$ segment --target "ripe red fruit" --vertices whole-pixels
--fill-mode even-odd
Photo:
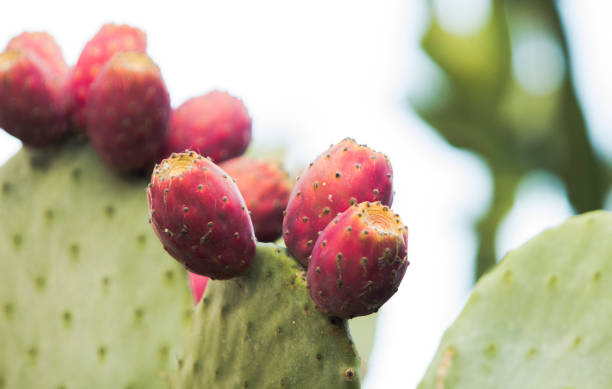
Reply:
[[[74,108],[73,120],[77,128],[83,130],[86,124],[85,109],[89,88],[106,63],[117,53],[127,51],[146,52],[146,36],[144,32],[136,28],[125,25],[112,24],[105,24],[85,46],[75,66],[72,71],[71,80],[71,91],[73,100]]]
[[[64,59],[61,49],[53,37],[49,34],[45,32],[23,32],[23,33],[11,39],[7,45],[6,50],[14,49],[28,52],[35,55],[47,66],[49,71],[56,77],[67,77],[69,69]]]
[[[202,155],[210,158],[216,163],[239,156],[245,151],[251,139],[252,122],[247,110],[242,101],[226,92],[214,91],[205,95],[189,99],[173,111],[169,124],[169,132],[164,149],[163,155],[167,156],[173,152],[180,152],[187,149],[196,151]]]
[[[308,258],[320,232],[329,224],[336,215],[354,204],[366,201],[379,201],[388,206],[392,204],[393,197],[391,164],[385,155],[374,151],[364,145],[359,145],[352,139],[346,138],[318,157],[300,176],[291,194],[283,222],[283,237],[288,249],[305,267],[308,263]]]
[[[279,238],[282,233],[283,212],[287,204],[291,188],[288,176],[282,169],[279,163],[275,161],[260,161],[245,157],[239,157],[227,161],[219,165],[224,170],[235,180],[249,210],[257,239],[263,242],[272,242]]]
[[[44,147],[58,142],[64,138],[68,132],[69,99],[67,95],[67,89],[66,78],[53,73],[50,69],[38,56],[27,50],[21,50],[9,49],[0,55],[0,126],[27,145],[38,147]]]
[[[92,145],[106,163],[117,171],[132,171],[146,166],[159,154],[167,132],[167,124],[171,109],[168,94],[158,67],[146,54],[135,52],[125,52],[117,54],[107,63],[90,88],[86,109],[88,135]]]
[[[350,318],[369,314],[378,310],[397,290],[409,263],[407,259],[407,229],[402,223],[398,215],[392,213],[390,209],[379,202],[375,203],[364,202],[350,207],[325,228],[315,244],[307,273],[307,279],[310,295],[319,309],[326,313],[343,318]]]
[[[166,250],[177,260],[185,265],[190,272],[216,279],[228,279],[245,273],[249,267],[255,252],[255,238],[252,224],[242,197],[235,183],[225,172],[209,160],[192,151],[172,155],[155,166],[147,192],[150,220],[153,228]]]
[[[188,271],[189,284],[195,304],[198,304],[202,297],[205,291],[209,278],[204,276],[199,275]]]

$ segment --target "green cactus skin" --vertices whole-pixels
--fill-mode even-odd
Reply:
[[[446,333],[419,389],[539,388],[554,389],[609,389],[612,380],[612,328],[609,323],[612,313],[612,213],[597,211],[572,218],[561,226],[542,233],[517,250],[510,252],[496,268],[480,280],[462,313]]]
[[[185,347],[185,355],[180,363],[181,367],[174,383],[176,389],[215,388],[360,388],[360,361],[349,333],[346,321],[324,315],[317,310],[308,294],[304,271],[294,258],[288,255],[285,248],[269,243],[258,243],[256,255],[246,276],[224,281],[210,281],[204,295],[195,312],[191,333]]]
[[[0,388],[43,388],[60,389],[95,388],[167,388],[170,372],[175,371],[193,311],[185,271],[165,253],[147,222],[146,178],[117,176],[103,165],[89,146],[71,144],[44,154],[25,149],[12,158],[0,171]]]

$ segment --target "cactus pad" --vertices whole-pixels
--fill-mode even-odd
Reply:
[[[360,388],[360,361],[348,331],[346,321],[324,315],[317,310],[308,294],[303,268],[280,246],[259,243],[248,275],[225,281],[210,281],[194,315],[193,325],[179,373],[174,386],[179,389],[217,388]]]
[[[612,294],[612,215],[601,210],[572,218],[561,226],[544,232],[517,250],[510,252],[496,268],[480,280],[461,315],[445,334],[435,357],[419,387],[423,389],[495,388],[600,389],[609,388],[612,380],[612,329],[607,321],[612,315]]]
[[[46,154],[25,149],[21,151],[0,170],[0,388],[46,388],[59,389],[88,388],[161,388],[169,386],[163,376],[175,370],[192,309],[185,271],[165,253],[147,222],[145,177],[121,177],[108,170],[94,154],[90,146],[70,144]]]

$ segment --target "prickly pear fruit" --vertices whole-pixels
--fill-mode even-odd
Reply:
[[[136,28],[125,25],[111,24],[105,24],[85,46],[72,72],[71,79],[71,91],[73,100],[74,108],[73,120],[77,128],[83,130],[86,124],[85,109],[89,88],[106,63],[118,52],[129,51],[146,52],[146,36],[144,32]]]
[[[67,77],[69,69],[64,59],[61,49],[53,37],[49,34],[45,32],[23,32],[23,33],[11,39],[7,45],[6,50],[13,49],[30,52],[38,57],[48,68],[52,72],[54,76]]]
[[[204,276],[199,275],[188,271],[189,284],[193,296],[194,302],[196,305],[200,300],[206,288],[209,278]]]
[[[186,153],[173,154],[155,166],[147,193],[151,223],[154,230],[166,250],[177,260],[185,265],[190,272],[216,279],[228,279],[245,273],[248,269],[255,252],[255,238],[252,224],[242,197],[235,183],[224,171],[209,160],[191,151]]]
[[[21,50],[9,49],[0,55],[0,126],[12,135],[17,137],[25,144],[37,147],[44,147],[62,140],[68,132],[69,99],[66,92],[66,79],[53,74],[39,57],[27,50]]]
[[[376,152],[364,145],[359,145],[352,139],[346,138],[320,156],[302,173],[292,191],[283,222],[283,237],[288,250],[306,267],[308,263],[308,259],[319,234],[332,220],[335,216],[354,204],[366,201],[379,201],[384,205],[391,206],[393,198],[392,179],[392,168],[389,160],[384,154]]]
[[[224,170],[235,180],[249,210],[257,239],[263,242],[272,242],[279,238],[282,233],[283,212],[287,204],[291,188],[287,173],[283,171],[279,163],[271,160],[259,161],[245,157],[238,157],[218,165]]]
[[[310,295],[317,306],[323,312],[343,318],[350,318],[369,314],[378,310],[397,290],[409,263],[407,259],[407,229],[402,223],[398,215],[393,213],[388,207],[379,203],[364,202],[350,207],[326,227],[316,242],[308,268],[307,277]]]
[[[86,109],[87,131],[92,145],[104,161],[117,171],[131,171],[144,167],[157,157],[160,151],[167,131],[167,124],[171,109],[168,94],[158,67],[146,54],[135,52],[123,52],[115,55],[105,66],[90,88]]]
[[[189,99],[173,111],[169,124],[169,132],[164,149],[163,158],[174,152],[181,152],[188,149],[193,150],[204,156],[209,157],[216,163],[239,156],[245,151],[251,139],[252,121],[243,102],[239,99],[226,92],[214,91],[205,95]]]

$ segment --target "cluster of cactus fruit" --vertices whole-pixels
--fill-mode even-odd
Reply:
[[[350,318],[375,312],[396,292],[407,268],[407,229],[389,207],[393,198],[391,165],[386,157],[351,139],[346,139],[331,148],[310,165],[299,178],[289,197],[282,221],[283,238],[287,248],[301,265],[307,267],[306,278],[311,297],[322,312],[342,318]],[[150,219],[153,228],[166,250],[189,270],[197,275],[222,280],[244,275],[248,270],[256,249],[256,238],[249,212],[234,179],[210,160],[192,151],[174,153],[155,166],[147,191]],[[280,224],[273,213],[266,225]],[[192,276],[192,284],[197,284],[198,277]],[[197,294],[203,289],[200,283]],[[272,240],[278,237],[270,234]]]
[[[0,57],[0,127],[21,140],[25,147],[1,173],[3,202],[15,206],[3,209],[2,216],[22,221],[3,225],[0,245],[13,253],[2,258],[4,286],[9,288],[17,278],[30,277],[32,269],[50,269],[50,258],[63,251],[60,246],[41,256],[39,250],[69,240],[70,273],[85,252],[90,260],[80,271],[92,272],[72,283],[91,284],[91,277],[101,277],[101,293],[90,296],[107,318],[113,308],[108,302],[109,287],[118,293],[132,291],[134,284],[123,279],[130,274],[120,250],[149,259],[159,269],[145,272],[146,264],[140,261],[134,278],[144,282],[159,272],[169,287],[176,276],[173,267],[162,266],[146,245],[148,235],[140,229],[136,191],[145,173],[154,166],[147,192],[149,222],[167,252],[185,266],[197,309],[183,358],[168,333],[175,331],[180,338],[183,323],[181,290],[156,289],[154,283],[143,289],[134,302],[149,294],[157,300],[139,303],[132,316],[142,325],[147,314],[160,322],[131,339],[134,344],[149,338],[152,331],[165,339],[159,349],[163,363],[143,359],[141,369],[115,375],[99,385],[117,386],[125,377],[125,387],[157,385],[145,371],[153,365],[176,388],[241,385],[319,387],[359,387],[360,363],[344,319],[373,313],[395,293],[407,268],[407,229],[390,209],[393,197],[391,165],[387,157],[347,138],[331,148],[310,165],[293,186],[278,162],[255,160],[242,156],[251,141],[252,121],[243,102],[225,92],[215,91],[189,100],[173,110],[159,67],[146,55],[146,35],[140,30],[126,25],[105,24],[86,45],[75,66],[69,68],[56,41],[47,33],[24,33],[11,40]],[[123,195],[122,205],[105,205],[103,231],[116,222],[124,228],[134,222],[138,229],[136,252],[123,238],[96,230],[98,245],[121,244],[114,251],[94,250],[74,242],[79,227],[87,239],[88,197],[109,201],[117,190]],[[5,318],[0,327],[0,336],[10,353],[27,346],[16,340],[34,337],[44,345],[56,337],[70,344],[68,332],[58,337],[54,329],[28,328],[34,335],[4,338],[21,329],[15,326],[15,307],[31,306],[17,315],[26,319],[40,302],[3,290]],[[27,363],[11,364],[8,355],[0,355],[0,386],[38,387],[48,373],[61,387],[82,386],[84,377],[69,377],[61,372],[28,374],[23,370]],[[37,217],[19,218],[14,215],[21,204],[51,182],[62,182],[67,176],[73,189],[72,197],[47,190],[47,199],[63,197],[54,207],[48,205],[40,222]],[[123,323],[104,327],[91,339],[103,339],[96,349],[99,364],[109,359],[109,349],[125,356],[156,346],[150,344],[121,352],[115,344],[135,323]],[[227,347],[237,352],[232,363],[262,352],[285,355],[272,374],[261,371],[262,362],[222,373],[219,358],[227,358]],[[66,330],[87,319],[81,312],[58,307]],[[35,275],[36,293],[61,285],[53,275]],[[22,250],[23,231],[39,232],[40,248]],[[237,311],[247,322],[235,329],[225,323],[228,311]],[[31,345],[28,351],[31,366],[50,352]],[[168,374],[167,355],[177,352],[179,375]],[[244,331],[241,342],[228,342],[229,331]],[[93,150],[109,169],[98,167],[89,150]],[[76,305],[83,306],[88,297],[80,293]],[[218,351],[217,357],[202,357],[211,348]],[[287,248],[270,243],[282,237]],[[59,355],[74,357],[75,352],[68,348]],[[172,314],[163,321],[157,314],[165,311]],[[59,229],[52,234],[49,228],[53,220]],[[84,358],[81,365],[91,369],[90,359]],[[268,303],[265,316],[255,313]],[[20,190],[11,189],[16,181],[24,184]],[[286,308],[278,312],[270,299]],[[274,338],[262,329],[274,329]]]

